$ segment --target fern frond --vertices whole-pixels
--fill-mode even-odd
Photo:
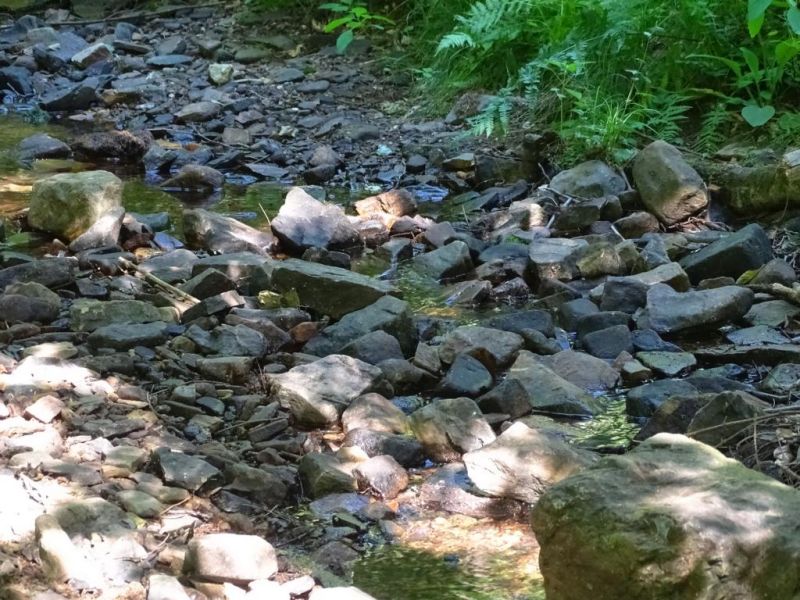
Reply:
[[[725,129],[729,125],[731,117],[728,107],[725,103],[719,102],[704,116],[700,130],[695,143],[695,148],[700,152],[704,154],[709,154],[717,150],[724,145],[727,138],[727,133]]]
[[[443,51],[475,46],[475,42],[472,36],[465,32],[453,32],[443,37],[438,44],[436,51],[437,54]]]

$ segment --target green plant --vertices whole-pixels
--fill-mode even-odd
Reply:
[[[319,8],[330,11],[341,16],[333,19],[325,25],[325,32],[331,32],[341,28],[345,28],[338,37],[336,44],[337,50],[341,53],[345,52],[354,39],[357,31],[369,28],[372,29],[383,30],[385,25],[393,25],[395,21],[385,16],[372,13],[366,5],[359,0],[341,0],[337,2],[328,2],[321,4]]]

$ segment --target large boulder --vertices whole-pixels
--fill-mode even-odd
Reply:
[[[556,435],[530,428],[521,422],[517,422],[506,430],[493,442],[480,449],[465,454],[463,458],[469,477],[478,489],[489,496],[511,498],[534,504],[543,492],[552,485],[576,473],[593,463],[595,458],[592,454],[577,449]]]
[[[594,466],[556,484],[541,497],[532,514],[532,523],[541,549],[539,560],[548,600],[643,598],[650,600],[741,598],[795,598],[800,596],[800,535],[800,493],[725,456],[709,446],[680,435],[660,434],[644,442],[629,454],[604,458]]]
[[[710,244],[701,250],[687,256],[681,260],[680,264],[695,284],[704,279],[726,276],[736,278],[747,271],[759,268],[773,259],[772,245],[763,228],[759,224],[752,223],[738,231]]]
[[[215,533],[194,538],[188,545],[183,565],[183,572],[187,575],[201,580],[220,583],[246,584],[256,580],[267,580],[278,571],[277,557],[274,548],[265,540],[259,536],[227,533]]]
[[[382,371],[374,366],[344,355],[332,355],[311,363],[295,367],[285,373],[271,377],[269,382],[274,399],[290,410],[298,424],[308,426],[327,426],[337,423],[341,414],[353,400],[366,393],[386,391]]]
[[[391,296],[384,296],[369,306],[346,315],[338,322],[324,329],[321,333],[310,340],[304,348],[305,352],[321,356],[339,352],[348,344],[367,334],[378,331],[382,331],[392,335],[399,340],[402,348],[407,354],[411,353],[413,344],[412,333],[413,329],[412,314],[406,302]]]
[[[272,230],[287,250],[299,253],[311,247],[331,249],[348,249],[360,246],[360,238],[358,232],[349,220],[340,206],[320,202],[301,188],[295,187],[289,191],[278,214],[272,221]]]
[[[274,291],[285,293],[293,290],[297,293],[302,305],[337,319],[347,314],[372,304],[382,297],[397,291],[388,283],[341,268],[295,259],[289,259],[275,264],[271,276],[271,286]]]
[[[190,247],[216,253],[224,253],[251,252],[264,255],[268,254],[273,248],[275,244],[275,238],[269,233],[260,231],[232,218],[223,216],[203,209],[192,209],[184,211],[183,217],[184,231],[187,243]]]
[[[123,185],[121,180],[112,173],[105,171],[88,171],[79,173],[62,173],[38,180],[33,185],[27,222],[33,227],[54,234],[72,241],[88,230],[98,219],[108,212],[121,206]]]
[[[639,152],[633,164],[633,176],[635,184],[647,209],[654,214],[666,225],[672,225],[685,219],[706,207],[708,203],[708,195],[706,186],[699,174],[687,163],[678,149],[664,141],[655,141]]]
[[[747,313],[753,302],[753,292],[747,288],[736,286],[726,286],[714,289],[678,293],[667,285],[657,284],[648,289],[646,309],[637,321],[641,328],[650,328],[659,333],[672,333],[688,329],[707,327],[741,318]]]

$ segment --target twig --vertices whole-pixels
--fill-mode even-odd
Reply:
[[[118,257],[118,261],[123,268],[134,271],[139,274],[147,281],[153,285],[168,291],[183,300],[192,304],[199,304],[200,300],[172,285],[151,274],[144,271],[139,267],[133,263],[122,257]]]

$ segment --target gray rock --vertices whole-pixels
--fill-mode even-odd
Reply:
[[[5,90],[9,90],[17,94],[24,95],[28,95],[33,93],[31,77],[31,73],[28,69],[18,66],[7,66],[0,69],[0,89]]]
[[[391,456],[402,466],[408,468],[419,467],[424,461],[423,445],[414,437],[409,435],[395,434],[384,431],[377,431],[365,428],[357,428],[348,430],[343,447],[357,447],[370,457],[385,455]]]
[[[394,499],[409,485],[409,476],[405,469],[392,457],[388,455],[380,455],[358,464],[353,473],[360,489],[373,494],[382,499]]]
[[[296,259],[289,259],[275,264],[272,270],[271,281],[272,289],[280,293],[296,290],[302,306],[306,306],[322,314],[326,314],[336,319],[372,304],[384,296],[392,294],[396,291],[389,283],[343,269]]]
[[[662,376],[669,377],[673,377],[684,374],[697,365],[697,361],[693,354],[683,352],[649,351],[651,352],[637,352],[636,359],[654,372]]]
[[[517,353],[523,346],[523,338],[515,333],[476,326],[461,326],[449,333],[439,348],[439,357],[444,364],[452,364],[460,354],[468,354],[478,359],[491,369],[508,365],[513,361]]]
[[[508,415],[512,419],[516,419],[529,413],[532,409],[527,392],[520,382],[514,379],[507,379],[500,382],[496,387],[477,399],[477,403],[479,407],[485,414],[492,413],[496,413]]]
[[[542,364],[536,356],[529,352],[522,350],[508,373],[508,378],[518,381],[525,390],[531,407],[537,411],[581,415],[592,415],[601,411],[600,403],[580,387],[563,378],[553,370]]]
[[[409,430],[408,419],[400,409],[380,394],[370,393],[359,397],[352,402],[342,415],[342,429],[346,433],[352,430],[361,428],[381,432],[404,434]]]
[[[548,597],[553,600],[571,600],[577,598],[640,598],[643,589],[652,600],[682,597],[724,597],[729,596],[790,598],[798,593],[798,582],[785,574],[796,567],[784,561],[774,562],[769,556],[800,557],[800,543],[793,534],[800,506],[798,492],[746,467],[703,444],[678,435],[664,434],[651,438],[626,455],[605,458],[588,469],[555,485],[539,500],[532,513],[532,526],[541,547],[540,564]],[[583,565],[580,577],[576,577],[575,564]],[[710,560],[718,568],[707,569]],[[727,507],[722,516],[718,506]],[[742,563],[742,556],[754,557]]]
[[[125,213],[124,208],[121,207],[111,210],[101,217],[82,234],[76,238],[70,243],[69,247],[71,251],[76,253],[95,248],[110,247],[116,246],[119,239]]]
[[[495,440],[495,434],[482,415],[480,410],[473,400],[466,398],[437,399],[426,406],[415,411],[410,417],[410,423],[412,430],[430,458],[440,462],[449,462],[460,459],[462,453],[478,449]]]
[[[35,519],[35,532],[36,544],[44,573],[47,578],[58,582],[69,581],[76,583],[80,587],[90,587],[99,583],[99,577],[91,563],[75,545],[56,519],[52,514],[42,514]]]
[[[757,269],[773,259],[772,245],[761,225],[751,223],[740,230],[710,244],[698,252],[689,255],[681,260],[680,264],[689,276],[693,283],[698,283],[705,279],[726,276],[737,278],[746,271]]]
[[[125,164],[136,164],[141,161],[143,157],[153,143],[153,138],[147,131],[141,132],[119,131],[107,131],[84,134],[71,143],[72,150],[79,159],[89,161],[109,162],[113,161]]]
[[[194,538],[189,542],[183,565],[184,574],[201,580],[219,583],[231,583],[242,585],[253,581],[270,579],[278,570],[277,558],[274,548],[265,540],[259,536],[227,533],[216,533]]]
[[[605,196],[619,194],[627,189],[627,185],[624,179],[613,169],[604,162],[597,160],[593,160],[582,163],[571,169],[560,172],[551,180],[549,187],[561,193],[582,198],[599,198]]]
[[[412,260],[415,270],[435,279],[439,280],[455,278],[464,275],[473,269],[473,265],[468,246],[463,241],[457,240],[440,248],[417,256]]]
[[[177,249],[158,255],[149,258],[138,265],[140,270],[153,275],[169,283],[173,283],[188,279],[192,276],[192,269],[194,264],[199,260],[195,253],[185,249]]]
[[[60,140],[43,133],[38,133],[23,139],[19,144],[17,148],[17,155],[22,162],[27,163],[35,159],[61,159],[68,158],[71,153],[70,147],[64,142]]]
[[[0,312],[4,321],[11,323],[18,322],[29,322],[50,323],[58,317],[61,306],[61,300],[59,296],[41,284],[33,282],[17,283],[9,285],[0,297]]]
[[[785,363],[776,366],[772,369],[760,384],[760,388],[766,392],[779,395],[787,395],[797,390],[800,379],[800,364],[792,363]]]
[[[158,448],[153,455],[156,468],[166,484],[191,491],[196,492],[210,489],[222,482],[222,474],[217,468],[202,459],[173,451],[167,448]]]
[[[633,345],[631,333],[627,325],[616,325],[610,327],[589,333],[581,338],[581,343],[586,352],[598,358],[605,359],[615,359],[622,352],[633,353]]]
[[[87,341],[93,348],[109,348],[120,351],[125,351],[138,346],[153,347],[164,343],[168,337],[165,331],[167,324],[162,322],[152,322],[144,324],[112,324],[99,327],[90,334]]]
[[[668,286],[659,284],[651,287],[647,295],[647,307],[644,314],[638,320],[639,326],[650,328],[659,333],[672,333],[688,329],[712,326],[741,318],[747,313],[753,303],[753,291],[742,287],[730,286],[708,290],[678,293]]]
[[[161,188],[171,191],[196,192],[209,194],[215,191],[222,189],[225,181],[225,176],[219,171],[206,165],[188,164],[181,167],[179,171],[172,177],[159,184]]]
[[[270,377],[269,384],[274,398],[291,411],[296,421],[301,425],[324,426],[337,423],[340,415],[356,398],[366,393],[382,391],[385,385],[382,372],[376,367],[353,358],[341,355],[332,355],[311,363],[295,367],[283,374]]]
[[[755,419],[763,414],[768,404],[744,392],[724,392],[714,395],[694,414],[687,428],[687,435],[701,442],[720,448],[726,447],[731,448],[744,438],[752,436],[752,426],[743,426],[741,422]]]
[[[377,365],[383,361],[393,359],[400,360],[404,360],[404,354],[397,339],[383,331],[376,331],[365,334],[341,348],[337,353],[344,354],[371,364]]]
[[[595,457],[587,452],[579,450],[557,436],[530,428],[518,421],[506,430],[493,442],[478,450],[466,453],[463,458],[470,479],[480,491],[492,497],[513,498],[533,505],[545,490],[554,484],[580,471],[595,462]]]
[[[619,311],[632,314],[637,310],[644,307],[646,303],[648,284],[628,278],[609,278],[604,284],[600,307],[604,311]]]
[[[311,499],[316,499],[331,494],[351,492],[357,489],[356,480],[351,472],[352,468],[343,464],[333,455],[317,453],[309,453],[302,458],[298,467],[298,471],[304,494]]]
[[[619,378],[619,373],[605,361],[581,352],[566,350],[553,355],[540,358],[541,363],[548,367],[564,379],[592,393],[609,391],[615,387]]]
[[[457,356],[447,373],[438,386],[438,392],[446,395],[476,397],[484,393],[492,386],[493,378],[491,374],[480,361],[470,355],[462,354]]]
[[[588,317],[596,314],[600,312],[596,304],[589,300],[584,298],[578,298],[576,299],[567,301],[560,305],[558,309],[558,320],[560,325],[567,331],[577,331],[579,322]]]
[[[784,300],[773,300],[754,304],[744,316],[744,320],[754,326],[760,325],[774,327],[781,327],[787,319],[792,318],[800,314],[800,306],[788,302]]]
[[[384,296],[368,306],[343,316],[340,321],[324,329],[306,344],[303,351],[320,356],[340,352],[345,346],[368,334],[380,331],[393,336],[405,353],[411,353],[413,346],[412,332],[413,328],[411,311],[407,303],[391,296]],[[375,364],[381,360],[377,359],[371,363]]]
[[[708,203],[707,189],[701,177],[685,160],[678,149],[663,141],[655,141],[639,152],[634,162],[633,169],[634,182],[640,194],[645,207],[667,225],[671,225],[683,220],[705,208]]]
[[[159,573],[150,573],[148,580],[148,587],[147,600],[190,600],[189,596],[177,578],[172,576]]]
[[[628,393],[626,397],[626,411],[630,416],[639,417],[651,417],[665,401],[674,396],[686,397],[698,393],[697,388],[687,381],[670,379],[664,379],[645,384],[632,389]]]
[[[246,356],[256,358],[262,358],[265,354],[268,347],[267,341],[261,333],[245,325],[232,325],[223,324],[209,331],[204,330],[194,324],[183,334],[194,342],[200,351],[206,354],[214,354],[224,356]]]
[[[793,267],[784,260],[779,258],[776,258],[771,260],[759,269],[758,273],[754,276],[750,283],[754,285],[768,285],[774,283],[779,283],[790,286],[797,281],[797,275]]]
[[[95,63],[111,59],[112,55],[112,48],[105,43],[99,42],[83,49],[71,57],[71,62],[80,68],[84,69]]]
[[[152,305],[144,302],[131,300],[117,300],[105,301],[80,299],[72,303],[70,310],[70,328],[75,331],[93,331],[104,326],[116,324],[125,324],[148,323],[162,320],[162,315],[158,309]]]
[[[763,325],[759,325],[729,332],[726,334],[726,338],[737,346],[748,346],[768,344],[786,344],[790,343],[790,339],[776,329]]]
[[[97,220],[110,211],[121,207],[122,191],[122,181],[113,174],[106,171],[87,171],[78,173],[65,173],[53,175],[35,182],[32,189],[28,221],[31,226],[63,237],[70,241],[75,239],[89,229]]]
[[[589,245],[585,240],[564,238],[547,238],[543,239],[537,238],[530,245],[528,270],[531,277],[536,283],[551,279],[566,281],[572,280],[578,275],[577,262],[581,250]]]
[[[312,247],[331,249],[349,249],[360,246],[360,239],[357,231],[351,223],[340,206],[321,202],[314,198],[301,188],[295,186],[288,193],[277,215],[272,221],[272,230],[287,250],[298,253]]]
[[[203,101],[186,105],[175,113],[175,116],[178,121],[183,123],[208,121],[215,117],[220,111],[220,106],[217,102]]]
[[[246,252],[264,255],[268,254],[275,245],[275,240],[272,235],[253,228],[232,218],[213,213],[202,209],[190,209],[183,212],[184,235],[190,247],[223,254]]]
[[[50,90],[44,93],[40,98],[39,104],[42,109],[49,111],[73,111],[89,109],[92,105],[100,100],[96,92],[100,82],[95,78],[88,78],[81,82]]]
[[[254,360],[250,357],[220,357],[216,358],[205,358],[197,361],[197,367],[200,373],[213,380],[236,384],[241,384],[245,383],[252,368]]]
[[[490,328],[513,332],[522,335],[525,330],[535,330],[540,332],[544,335],[550,337],[554,336],[554,324],[552,314],[544,310],[526,310],[511,312],[507,314],[492,317],[481,323],[483,325]]]

